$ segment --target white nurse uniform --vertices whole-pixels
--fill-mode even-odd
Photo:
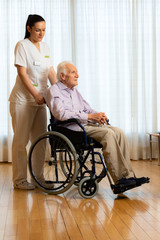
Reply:
[[[45,105],[40,105],[36,104],[35,100],[25,87],[19,76],[17,74],[16,82],[11,93],[9,98],[10,104],[10,111],[11,115],[14,134],[12,148],[13,179],[13,184],[18,184],[26,180],[27,180],[27,156],[26,147],[29,140],[33,141],[39,135],[46,130],[47,119],[46,114],[46,109]],[[29,39],[25,39],[17,43],[15,50],[15,66],[17,65],[25,67],[27,70],[27,74],[33,85],[43,97],[43,92],[47,89],[48,75],[51,67],[50,52],[48,45],[44,42],[40,42],[40,52],[36,47]],[[45,149],[45,146],[42,146],[41,149],[37,149],[37,153],[35,157],[35,169],[38,178],[43,178],[43,165]]]

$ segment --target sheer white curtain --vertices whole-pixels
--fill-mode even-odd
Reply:
[[[160,53],[159,55],[160,45],[160,1],[146,0],[128,0],[88,1],[76,1],[75,8],[75,25],[76,62],[80,72],[79,89],[88,100],[98,110],[105,111],[110,120],[111,124],[121,127],[127,135],[130,145],[132,159],[144,159],[149,158],[149,149],[147,132],[160,130],[160,108],[158,108],[160,102],[160,98],[158,94],[160,90],[159,75]],[[153,151],[154,157],[157,157],[157,151]],[[154,144],[154,148],[158,147]]]
[[[132,116],[131,129],[130,133],[131,145],[132,153],[133,157],[138,158],[139,156],[143,158],[147,157],[146,153],[146,132],[151,131],[160,131],[160,98],[159,94],[160,90],[160,82],[159,84],[160,72],[159,68],[160,62],[160,1],[133,1],[132,8],[132,65],[132,77],[131,84],[132,94],[131,98]],[[154,157],[157,157],[157,151],[154,151]],[[157,148],[157,145],[153,146]]]
[[[45,40],[50,46],[54,68],[61,60],[71,60],[76,64],[80,75],[78,88],[82,94],[94,108],[101,111],[105,111],[110,120],[111,124],[121,127],[127,135],[130,145],[132,159],[149,158],[148,143],[148,137],[145,132],[151,131],[160,130],[160,109],[158,109],[160,98],[158,94],[160,90],[159,76],[160,54],[160,0],[56,0],[0,0],[0,12],[1,28],[0,49],[2,66],[0,72],[0,83],[1,81],[0,93],[0,161],[11,161],[11,153],[12,131],[11,123],[8,106],[8,97],[15,81],[16,75],[16,70],[13,65],[14,61],[14,47],[17,41],[24,38],[25,24],[28,14],[36,13],[41,15],[46,19],[47,27]],[[155,157],[158,151],[154,151]]]

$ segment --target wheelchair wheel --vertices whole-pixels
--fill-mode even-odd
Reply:
[[[59,194],[64,192],[70,188],[73,184],[76,178],[77,173],[78,169],[76,151],[74,147],[68,138],[61,134],[57,132],[46,132],[36,139],[32,144],[29,153],[29,168],[31,176],[37,186],[42,190],[50,194]],[[65,158],[60,157],[60,155],[65,156]],[[62,168],[63,165],[63,170]]]
[[[79,194],[83,197],[88,199],[91,198],[92,198],[97,194],[99,187],[97,182],[98,181],[89,177],[86,177],[82,179],[79,184],[78,187]]]

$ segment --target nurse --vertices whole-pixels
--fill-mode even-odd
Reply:
[[[40,15],[29,15],[26,24],[26,31],[24,40],[18,42],[15,48],[15,66],[17,69],[17,75],[16,82],[11,93],[9,98],[10,104],[10,112],[12,119],[12,125],[14,133],[12,148],[13,181],[14,188],[30,190],[35,188],[34,184],[27,181],[27,154],[26,147],[30,139],[31,142],[41,134],[46,131],[47,120],[46,111],[46,107],[44,103],[43,93],[47,88],[48,78],[52,86],[56,81],[56,74],[51,63],[49,46],[42,41],[45,34],[46,28],[45,20]],[[43,169],[45,149],[45,144],[38,149],[35,155],[35,164],[34,168],[38,178],[43,182]]]

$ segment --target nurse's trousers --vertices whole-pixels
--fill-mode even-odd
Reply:
[[[12,159],[13,179],[13,183],[18,184],[22,182],[27,180],[27,151],[26,147],[30,139],[31,143],[41,134],[46,131],[47,120],[46,111],[46,106],[32,106],[14,103],[10,102],[10,112],[12,119],[12,124],[14,135],[12,145]],[[34,158],[34,165],[33,167],[37,178],[43,179],[43,169],[45,150],[45,144],[44,144],[36,149],[36,152]]]
[[[130,156],[127,139],[124,133],[120,128],[114,127],[110,125],[100,125],[88,124],[85,128],[88,136],[89,136],[100,142],[103,147],[102,149],[105,162],[109,172],[115,184],[122,178],[128,178],[133,177],[135,176],[131,165]]]

